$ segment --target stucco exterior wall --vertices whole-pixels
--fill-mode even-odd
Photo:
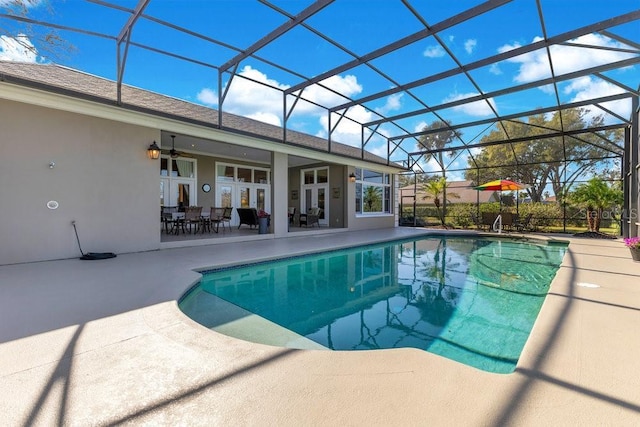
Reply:
[[[159,202],[159,163],[146,158],[146,149],[153,140],[160,141],[160,132],[152,129],[4,100],[0,100],[0,119],[2,123],[0,137],[0,219],[0,265],[16,263],[78,257],[80,253],[71,222],[75,220],[83,252],[134,252],[159,248],[160,243]],[[48,201],[56,201],[60,206],[54,210],[47,208]],[[52,169],[50,162],[56,163]]]

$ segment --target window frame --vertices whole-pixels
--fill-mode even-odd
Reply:
[[[355,212],[356,216],[388,216],[393,215],[392,208],[392,178],[391,174],[363,168],[355,168],[356,179],[355,200]],[[363,191],[365,191],[365,187],[374,187],[380,189],[379,194],[381,195],[380,206],[380,210],[372,211],[365,211],[365,205],[363,195]],[[367,177],[373,175],[375,179],[368,179]]]

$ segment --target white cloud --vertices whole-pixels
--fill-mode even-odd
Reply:
[[[388,97],[384,106],[375,109],[375,111],[382,115],[384,115],[392,111],[396,111],[400,109],[402,105],[401,100],[404,94],[400,93],[398,94],[393,94]]]
[[[635,54],[603,49],[597,49],[558,45],[550,46],[555,75],[559,76],[571,72],[634,57]],[[519,71],[514,78],[515,82],[524,83],[550,77],[551,73],[546,49],[541,49],[506,60],[510,62],[520,64]],[[570,41],[579,44],[609,48],[628,48],[628,46],[604,36],[596,34],[588,34]],[[498,52],[505,52],[520,47],[518,43],[511,45],[505,45],[499,48]],[[534,37],[533,43],[543,39],[539,37]]]
[[[475,39],[469,39],[465,41],[464,45],[465,51],[469,54],[471,54],[474,50],[477,45],[477,40]]]
[[[371,153],[380,157],[385,158],[387,157],[387,148],[386,143],[384,144],[376,146],[378,147],[373,147],[373,148],[368,145],[365,147],[366,151],[371,152]]]
[[[553,84],[549,84],[547,85],[543,85],[538,87],[538,89],[547,94],[553,94],[555,93],[555,89]]]
[[[423,168],[426,172],[441,171],[442,167],[438,161],[436,156],[431,156],[428,160],[423,166]]]
[[[370,121],[374,118],[373,113],[360,105],[357,105],[350,108],[334,130],[332,134],[332,140],[353,146],[360,147],[362,142],[362,127],[357,122],[362,123]],[[323,129],[316,135],[326,138],[328,134],[328,116],[324,113],[319,119]],[[340,118],[340,112],[332,113],[332,127],[336,124]],[[365,128],[365,139],[371,133]],[[349,121],[346,117],[353,119]]]
[[[589,87],[593,84],[591,77],[587,76],[582,77],[571,81],[570,84],[564,87],[563,91],[566,95],[576,91],[580,91],[585,89]]]
[[[442,47],[438,45],[434,45],[426,48],[423,54],[425,57],[434,58],[443,57],[446,53]]]
[[[278,126],[282,126],[282,113],[283,91],[290,87],[271,78],[261,71],[250,66],[245,66],[236,77],[232,79],[223,105],[224,111],[247,117]],[[291,117],[296,117],[297,127],[308,128],[307,124],[310,120],[323,128],[319,133],[327,134],[327,110],[317,106],[312,103],[330,107],[347,102],[349,98],[363,91],[355,76],[351,75],[342,76],[336,75],[320,82],[324,87],[317,85],[311,85],[303,90],[302,96],[312,102],[300,99],[296,104]],[[357,126],[357,136],[360,136],[360,126],[349,121],[343,119],[334,135],[347,135],[351,140]],[[204,88],[197,93],[197,98],[201,103],[212,106],[217,104],[217,92],[209,88]],[[367,122],[373,119],[371,112],[367,112],[364,108],[356,106],[349,109],[347,117],[364,118]],[[394,108],[399,99],[387,100],[387,108]],[[286,102],[289,107],[293,104],[295,96],[291,95]]]
[[[16,38],[3,35],[0,38],[0,60],[8,61],[23,62],[35,63],[42,59],[38,57],[37,50],[27,36],[23,34],[19,34]]]
[[[223,105],[224,110],[232,113],[248,117],[260,117],[268,120],[267,123],[273,123],[273,116],[278,117],[278,121],[281,122],[282,106],[282,90],[287,89],[289,86],[281,84],[274,80],[267,77],[267,75],[249,66],[245,66],[238,75],[232,79],[228,92]],[[248,77],[243,78],[239,76]]]
[[[453,110],[462,112],[471,116],[485,116],[492,115],[493,112],[485,100],[481,100],[453,107]],[[455,101],[472,97],[478,95],[478,93],[468,93],[464,94],[453,94],[444,99],[443,103]],[[488,100],[492,107],[497,110],[496,104],[492,97],[488,99]]]
[[[503,73],[498,64],[499,63],[494,63],[490,66],[489,71],[490,73],[496,75],[502,75]]]
[[[576,102],[623,93],[623,89],[608,82],[601,80],[596,80],[588,76],[571,81],[570,84],[563,88],[563,92],[568,95],[573,94],[573,98],[569,102]],[[628,100],[619,100],[602,103],[602,106],[614,112],[623,117],[628,118],[631,114],[631,102]],[[598,115],[604,115],[606,120],[608,113],[594,106],[587,115],[590,119]],[[611,118],[616,122],[619,120]]]
[[[474,156],[476,156],[480,154],[483,150],[484,149],[480,147],[477,147],[469,149],[470,154]]]
[[[218,103],[218,96],[215,91],[209,88],[203,88],[196,96],[197,100],[206,105],[211,106],[216,106]]]
[[[343,77],[338,75],[334,75],[320,82],[321,86],[314,84],[304,89],[302,96],[306,99],[329,107],[338,105],[350,101],[347,99],[362,92],[362,87],[358,82],[356,77],[352,75],[347,75]],[[320,113],[325,113],[325,110],[315,106],[309,102],[299,101],[296,107],[296,113],[309,113],[313,112]],[[344,96],[339,95],[334,92],[342,93]],[[292,101],[287,104],[292,105]]]
[[[277,126],[282,126],[280,118],[274,114],[270,113],[262,112],[257,112],[257,113],[246,115],[250,118],[259,121]]]
[[[416,133],[421,132],[427,125],[427,123],[423,121],[422,121],[415,125],[413,132]]]

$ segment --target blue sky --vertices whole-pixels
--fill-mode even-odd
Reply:
[[[439,32],[438,38],[428,37],[372,61],[372,65],[386,74],[393,83],[363,64],[322,82],[347,97],[360,98],[409,82],[455,68],[456,64],[444,49],[449,49],[463,65],[539,40],[544,34],[538,18],[535,0],[515,0],[494,10]],[[413,89],[410,94],[399,93],[350,108],[345,115],[361,122],[376,120],[379,113],[388,117],[420,108],[419,100],[431,106],[477,95],[478,87],[485,93],[550,77],[547,51],[543,49],[492,65],[470,71],[471,80],[463,74]],[[144,13],[240,48],[246,48],[286,21],[287,17],[258,2],[231,0],[152,0]],[[362,55],[426,28],[423,23],[397,0],[337,0],[306,21],[310,27],[328,36],[356,55]],[[162,55],[135,47],[130,47],[124,83],[217,108],[218,75],[215,69]],[[277,125],[282,125],[282,93],[264,85],[284,89],[303,81],[299,77],[259,60],[249,58],[241,62],[238,73],[266,85],[235,77],[223,109]],[[263,59],[292,69],[305,77],[312,77],[353,59],[351,55],[328,43],[308,28],[297,27],[256,53]],[[637,49],[624,43],[623,38],[640,45],[640,22],[636,21],[609,29],[619,40],[600,34],[588,34],[571,42],[605,48],[610,50],[556,45],[551,51],[556,75],[605,63],[638,56]],[[98,33],[117,35],[130,15],[125,12],[103,7],[84,0],[51,0],[48,6],[38,0],[31,0],[29,17]],[[546,33],[549,37],[639,9],[639,0],[541,0]],[[234,57],[237,52],[164,27],[148,19],[140,19],[133,30],[133,41],[217,66]],[[502,115],[555,105],[556,98],[552,87],[542,87],[440,111],[442,117],[454,123],[462,123],[492,117],[492,108]],[[116,78],[116,50],[114,41],[60,30],[59,35],[74,46],[73,50],[54,60],[58,63],[111,79]],[[620,88],[601,78],[593,75],[560,83],[561,103],[621,92]],[[483,2],[459,0],[455,1],[412,1],[416,13],[430,26],[439,25],[447,19]],[[308,102],[299,102],[288,123],[289,128],[320,136],[327,136],[328,112]],[[24,51],[6,32],[0,39],[0,60],[50,61],[41,49],[39,55]],[[386,124],[378,130],[384,135],[394,136],[417,131],[438,117],[424,114],[397,121],[403,129]],[[343,104],[347,100],[316,85],[303,91],[303,97],[329,107]],[[335,140],[356,146],[360,143],[360,126],[344,119],[333,134]],[[604,72],[605,76],[635,89],[640,81],[640,66]],[[310,1],[288,0],[271,2],[291,15],[299,13]],[[610,102],[606,107],[625,117],[630,117],[631,102]],[[366,148],[379,154],[386,153],[385,138],[375,136]],[[467,142],[481,136],[486,126],[463,129],[463,139]],[[113,0],[114,4],[133,10],[137,3],[133,0]],[[0,31],[15,25],[0,17]],[[415,141],[407,141],[402,147],[410,151],[416,148]],[[455,162],[454,167],[466,164],[465,156]],[[0,8],[5,7],[11,0],[0,0]],[[609,122],[620,122],[612,116],[606,115]],[[21,29],[13,26],[14,37]]]

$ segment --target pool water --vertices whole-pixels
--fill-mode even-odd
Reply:
[[[490,372],[508,373],[513,371],[567,247],[561,243],[549,244],[498,238],[433,236],[416,240],[387,243],[214,271],[205,273],[200,283],[179,302],[180,307],[188,316],[210,328],[219,326],[214,301],[220,298],[309,339],[327,348],[337,350],[360,350],[414,347]]]

